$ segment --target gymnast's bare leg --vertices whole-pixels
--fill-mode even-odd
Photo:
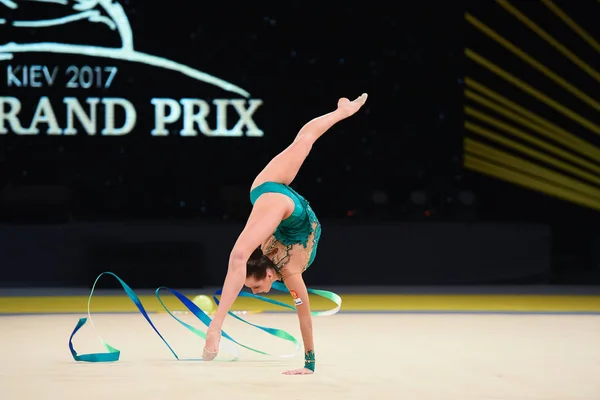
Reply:
[[[316,118],[310,121],[301,128],[293,142],[284,150],[271,160],[257,176],[252,185],[252,189],[267,181],[277,182],[288,185],[293,181],[312,148],[313,144],[327,131],[338,122],[352,115],[358,111],[367,100],[367,95],[363,94],[352,102],[345,98],[338,100],[338,108],[334,111]]]

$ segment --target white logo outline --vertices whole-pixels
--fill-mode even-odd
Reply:
[[[147,65],[178,72],[197,80],[243,96],[248,99],[251,95],[245,90],[231,83],[183,64],[161,57],[136,51],[133,42],[133,31],[128,18],[121,4],[112,0],[74,0],[73,9],[79,12],[74,15],[50,20],[32,21],[13,21],[12,25],[19,27],[42,27],[58,25],[84,19],[94,22],[106,24],[111,30],[116,30],[120,35],[122,46],[118,48],[84,45],[79,45],[51,42],[44,42],[21,44],[10,42],[0,46],[0,61],[12,60],[15,53],[48,53],[71,54],[141,63]],[[33,2],[54,3],[68,6],[68,0],[27,0]],[[0,4],[15,10],[18,6],[15,0],[0,0]],[[104,17],[98,10],[92,10],[98,6],[102,7],[111,18]],[[6,19],[0,18],[0,25],[7,24]]]

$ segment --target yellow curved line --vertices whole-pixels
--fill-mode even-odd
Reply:
[[[465,128],[471,131],[495,142],[520,152],[538,160],[544,162],[557,168],[559,168],[588,181],[600,185],[600,177],[589,173],[571,165],[536,150],[527,147],[519,143],[504,137],[497,133],[468,121],[465,121]],[[508,125],[507,131],[511,129]]]
[[[492,90],[470,77],[466,77],[465,82],[466,86],[475,89],[489,98],[494,100],[520,115],[525,119],[518,120],[524,125],[543,135],[574,149],[576,149],[582,153],[589,156],[594,160],[600,161],[599,149],[588,142],[579,138],[574,134],[543,118],[514,102]],[[518,118],[512,114],[512,115],[504,114],[510,118]],[[529,124],[526,120],[532,121]]]
[[[583,126],[589,129],[596,134],[600,134],[600,127],[577,113],[545,95],[538,90],[504,70],[467,47],[465,53],[467,57],[491,71],[517,87],[527,93],[566,116],[569,117]]]
[[[572,191],[581,195],[587,196],[593,200],[600,206],[600,190],[587,184],[584,184],[570,177],[512,155],[489,146],[470,138],[466,138],[464,144],[465,150],[472,153],[479,154],[491,160],[509,165],[511,169],[522,172],[532,177],[537,178]]]
[[[560,18],[575,32],[592,47],[597,51],[600,52],[600,44],[586,31],[582,28],[571,18],[554,3],[550,0],[541,0],[552,12]]]
[[[501,6],[528,27],[558,50],[563,55],[587,73],[597,81],[600,82],[600,74],[571,51],[568,49],[535,23],[507,1],[505,0],[496,0]]]
[[[589,143],[574,137],[566,137],[559,135],[540,125],[535,124],[526,119],[521,117],[505,108],[490,101],[467,89],[465,92],[465,96],[470,99],[497,112],[502,115],[546,137],[588,157],[593,161],[600,162],[600,149]],[[577,156],[515,128],[512,132],[514,136],[518,137],[567,159],[600,174],[600,167],[584,159]],[[501,128],[503,123],[495,119],[488,117],[482,120]],[[471,113],[470,107],[466,106],[465,111],[467,114]]]
[[[465,19],[482,32],[487,35],[501,45],[545,75],[550,79],[598,111],[600,111],[600,103],[573,85],[544,65],[529,55],[479,20],[467,12]]]
[[[464,157],[464,164],[467,169],[505,181],[525,188],[531,190],[535,190],[542,193],[583,206],[600,211],[600,202],[547,182],[532,177],[518,171],[512,170],[509,165],[501,162],[496,163],[479,156],[467,152]]]

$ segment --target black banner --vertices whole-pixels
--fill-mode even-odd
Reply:
[[[516,282],[546,282],[551,272],[551,237],[547,227],[523,225],[403,224],[375,225],[349,225],[325,221],[316,260],[306,273],[306,280],[312,285],[394,285],[417,284],[482,284]],[[10,226],[0,227],[0,249],[2,268],[1,286],[89,286],[100,272],[109,271],[116,273],[133,286],[140,288],[155,288],[161,285],[184,288],[222,285],[231,248],[243,226],[223,224],[172,225],[147,222],[138,224],[77,224],[61,227],[48,226],[28,227]]]

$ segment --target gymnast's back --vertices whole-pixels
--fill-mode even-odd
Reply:
[[[319,239],[321,232],[321,226],[317,218],[308,201],[289,186],[278,182],[267,181],[253,188],[250,193],[250,200],[253,205],[260,196],[266,193],[279,193],[285,195],[293,201],[294,205],[294,209],[291,215],[287,218],[280,222],[273,235],[263,246],[263,253],[269,255],[275,264],[281,264],[287,260],[285,259],[293,256],[304,257],[304,261],[302,262],[303,270],[309,267],[314,260]],[[279,265],[280,268],[285,265]]]

